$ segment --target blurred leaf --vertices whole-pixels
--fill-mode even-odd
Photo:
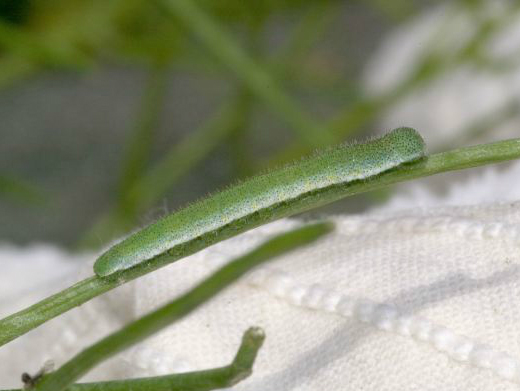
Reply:
[[[0,175],[0,198],[4,198],[22,205],[41,206],[48,201],[47,196],[40,190],[34,186],[16,178]]]
[[[129,60],[148,61],[161,64],[169,62],[174,58],[181,55],[186,45],[184,41],[182,32],[179,27],[164,20],[162,13],[153,2],[138,0],[129,0],[120,7],[114,20],[117,34],[115,36],[113,42],[113,48],[118,51],[124,56],[128,56]]]
[[[67,52],[57,46],[53,46],[41,39],[41,37],[26,31],[18,26],[0,21],[0,47],[6,51],[12,56],[18,57],[29,63],[40,66],[61,67],[75,67],[84,66],[86,60],[83,55],[78,52],[72,51]]]
[[[239,96],[236,100],[226,103],[218,110],[217,114],[198,129],[192,132],[180,142],[171,148],[135,185],[129,193],[128,198],[130,205],[134,205],[141,212],[152,205],[162,197],[166,190],[170,188],[179,178],[188,173],[191,168],[200,162],[236,128],[236,124],[241,118],[241,104]]]
[[[132,228],[140,214],[160,199],[176,182],[190,171],[194,166],[198,164],[236,128],[236,124],[240,119],[240,101],[225,102],[218,112],[200,127],[188,135],[177,144],[173,145],[169,151],[142,176],[138,178],[109,213],[98,220],[91,229],[80,241],[80,247],[97,247]]]
[[[16,56],[9,55],[2,58],[0,58],[0,89],[11,85],[30,76],[31,76],[38,72],[39,68],[32,62]]]
[[[251,156],[252,152],[252,146],[248,139],[248,124],[250,121],[253,105],[253,100],[251,94],[245,90],[239,92],[237,100],[237,115],[235,123],[229,135],[226,145],[229,149],[229,157],[233,166],[234,173],[234,177],[240,179],[250,176],[254,173],[254,161]]]
[[[291,11],[295,11],[309,5],[316,5],[316,0],[267,0],[257,1],[225,0],[215,1],[209,0],[202,0],[197,2],[211,13],[224,22],[239,22],[248,25],[259,25],[265,23],[267,18],[277,13]],[[323,4],[339,0],[320,0],[318,3]]]
[[[66,56],[82,58],[84,63],[95,60],[110,47],[116,33],[113,20],[122,0],[101,1],[97,0],[88,1],[78,0],[33,0],[32,11],[28,19],[26,30],[43,41],[50,47]]]
[[[191,43],[186,38],[177,24],[173,24],[163,18],[162,13],[153,2],[142,0],[93,0],[89,1],[79,0],[34,0],[30,2],[9,0],[4,4],[6,21],[13,21],[24,22],[24,30],[34,38],[43,41],[57,53],[62,53],[63,58],[83,57],[82,62],[102,56],[149,63],[167,62],[175,58],[184,56]],[[216,2],[206,0],[200,4],[214,15],[217,20],[248,28],[257,28],[267,21],[268,17],[277,12],[294,10],[313,3],[309,0],[293,0],[253,2],[245,2],[238,0],[227,0]]]
[[[8,51],[10,55],[19,56],[26,61],[26,67],[36,73],[48,67],[61,67],[84,70],[98,63],[110,61],[136,63],[148,66],[169,63],[174,60],[187,65],[190,70],[209,71],[216,69],[214,65],[206,67],[199,64],[214,63],[214,59],[205,55],[195,54],[198,50],[179,24],[165,19],[163,13],[153,2],[142,0],[45,0],[19,1],[7,0],[5,4],[7,14],[14,16],[20,9],[19,28],[6,35],[4,42],[9,42]],[[238,0],[228,0],[213,2],[205,0],[199,3],[217,20],[224,23],[231,29],[239,33],[234,35],[241,44],[243,32],[263,29],[270,16],[285,12],[297,12],[315,7],[315,3],[309,0],[293,0],[253,2],[245,2]],[[7,72],[7,76],[0,75],[0,79],[8,79],[12,82],[20,79]],[[290,118],[291,111],[281,99],[276,105],[284,108]],[[328,3],[340,3],[336,0],[320,1],[321,6]],[[307,121],[301,121],[300,126],[304,128]],[[5,19],[6,23],[12,19]]]
[[[17,24],[23,23],[29,12],[30,0],[2,0],[0,3],[0,19],[7,22]]]
[[[256,61],[244,51],[234,38],[222,25],[203,9],[198,7],[195,1],[188,0],[157,0],[156,2],[164,11],[167,16],[171,18],[172,23],[181,22],[189,32],[196,36],[199,40],[212,55],[228,67],[239,80],[245,86],[260,100],[264,102],[269,108],[278,114],[281,119],[289,125],[292,131],[296,133],[302,142],[312,147],[328,145],[332,140],[330,132],[315,121],[307,113],[299,107],[298,103],[281,88],[264,66]]]
[[[412,15],[418,11],[419,3],[407,0],[394,0],[390,1],[386,0],[367,0],[374,8],[393,19],[395,21],[401,21],[406,18]],[[429,2],[435,5],[435,1],[430,0],[424,2]]]
[[[336,2],[319,2],[306,7],[305,11],[295,27],[281,51],[277,53],[275,62],[280,64],[283,68],[285,63],[291,63],[295,65],[301,61],[310,51],[313,46],[321,39],[327,28],[338,14],[339,9]]]
[[[149,161],[154,136],[162,109],[166,92],[167,71],[162,67],[152,67],[149,72],[147,84],[142,96],[140,107],[134,128],[127,143],[120,180],[118,194],[119,199],[118,203],[122,203],[128,192],[136,182],[143,174]]]

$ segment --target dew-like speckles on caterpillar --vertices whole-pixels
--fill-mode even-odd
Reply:
[[[161,219],[128,237],[111,248],[99,257],[94,266],[95,273],[102,278],[141,264],[153,269],[206,247],[214,243],[219,239],[230,237],[267,222],[307,210],[312,205],[325,204],[342,197],[337,195],[325,196],[333,188],[346,187],[352,182],[371,178],[406,163],[422,158],[425,154],[425,146],[422,138],[414,129],[402,127],[394,130],[382,137],[368,142],[350,145],[342,145],[317,153],[310,157],[279,169],[252,178],[193,204]]]

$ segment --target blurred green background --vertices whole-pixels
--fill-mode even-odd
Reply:
[[[378,118],[393,102],[430,83],[454,65],[467,62],[493,67],[482,60],[480,48],[503,21],[484,17],[486,1],[448,1],[477,15],[472,37],[447,58],[427,49],[405,80],[384,94],[368,95],[361,84],[368,60],[390,33],[440,1],[375,0],[266,0],[253,2],[237,0],[210,1],[206,0],[1,0],[0,11],[0,239],[16,243],[51,241],[73,248],[96,247],[181,206],[240,179],[308,154],[317,148],[381,132]],[[357,212],[388,197],[385,192],[346,200],[328,210]],[[493,128],[493,121],[484,126],[467,130],[479,134]]]

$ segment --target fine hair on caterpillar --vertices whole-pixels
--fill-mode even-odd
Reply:
[[[102,278],[141,264],[146,264],[151,270],[174,261],[180,247],[196,251],[213,244],[219,232],[230,237],[261,224],[304,211],[309,208],[309,201],[313,200],[319,204],[325,204],[340,198],[336,195],[332,196],[326,195],[333,192],[341,193],[341,189],[356,181],[369,179],[404,164],[415,161],[425,156],[425,146],[422,137],[412,128],[402,127],[393,130],[382,137],[366,142],[328,148],[301,161],[251,178],[194,203],[167,216],[122,240],[99,257],[94,266],[95,273]]]

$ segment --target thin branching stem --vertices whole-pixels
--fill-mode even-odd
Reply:
[[[185,316],[210,299],[234,282],[254,267],[271,259],[316,241],[333,229],[333,225],[329,223],[317,223],[298,228],[288,232],[280,234],[270,239],[251,251],[224,266],[194,288],[178,298],[128,325],[98,342],[81,352],[57,370],[46,376],[36,385],[35,391],[59,391],[63,390],[85,374],[91,369],[101,362],[145,339]]]
[[[499,22],[492,20],[481,22],[474,34],[457,52],[450,55],[443,55],[431,49],[424,52],[416,62],[414,67],[408,75],[392,89],[376,96],[360,97],[350,104],[339,111],[325,126],[332,131],[333,142],[338,143],[351,137],[361,130],[371,121],[398,101],[412,92],[434,81],[439,77],[453,69],[468,62],[475,62],[474,54],[482,48],[499,28],[504,28],[505,17],[501,17]],[[280,153],[268,159],[263,166],[274,167],[295,159],[311,151],[309,146],[297,139],[293,144],[287,147]],[[435,48],[439,41],[447,39],[445,31],[450,31],[449,25],[451,13],[437,31],[429,40],[425,47]],[[517,13],[512,10],[512,15]]]
[[[282,119],[300,136],[303,142],[313,148],[331,144],[333,141],[332,136],[328,130],[320,125],[299,108],[297,103],[283,91],[266,69],[245,53],[235,41],[212,17],[190,0],[156,0],[157,4],[169,15],[174,19],[176,23],[180,20],[190,32],[194,34],[206,48],[210,52],[231,70],[242,82],[246,86],[271,109],[279,114]]]
[[[5,197],[6,198],[21,204],[36,206],[41,206],[48,202],[48,197],[42,190],[20,179],[0,174],[0,199]]]
[[[149,161],[154,137],[159,123],[159,119],[161,115],[167,90],[167,76],[168,74],[166,66],[161,65],[152,65],[148,73],[148,79],[141,99],[139,111],[126,146],[126,150],[124,155],[118,193],[118,208],[123,209],[125,205],[125,196],[135,183],[144,173]]]
[[[0,46],[6,49],[12,54],[38,66],[47,66],[45,65],[79,68],[84,67],[88,61],[84,55],[77,50],[69,48],[68,52],[64,52],[63,48],[56,48],[43,40],[36,34],[32,34],[23,30],[16,26],[4,21],[0,21]]]
[[[232,362],[228,365],[223,367],[185,373],[153,377],[86,383],[82,383],[74,384],[66,388],[66,391],[119,391],[123,390],[142,391],[154,390],[169,391],[193,390],[202,391],[226,388],[230,387],[245,379],[250,376],[256,358],[265,338],[265,335],[262,329],[257,327],[251,327],[244,334],[239,348]],[[7,391],[23,391],[19,389],[15,390],[4,390]]]
[[[211,240],[203,243],[199,241],[186,243],[176,253],[159,260],[154,259],[154,266],[158,268],[173,261],[190,255],[208,246],[266,223],[318,207],[351,195],[383,188],[392,184],[446,172],[480,166],[520,158],[520,138],[488,144],[467,147],[433,155],[416,162],[404,165],[367,180],[354,182],[341,186],[333,187],[325,193],[321,192],[318,196],[295,200],[267,213],[259,213],[257,218],[252,218],[246,221],[237,221],[238,225],[222,231]],[[17,313],[0,320],[0,346],[12,340],[45,322],[81,304],[126,282],[134,279],[154,270],[143,265],[118,273],[116,278],[104,278],[90,277]]]
[[[122,208],[116,208],[111,212],[101,217],[80,241],[80,247],[94,247],[99,244],[120,235],[135,226],[138,217],[164,195],[166,191],[186,175],[212,151],[219,145],[234,131],[236,123],[240,121],[240,115],[241,103],[235,98],[223,104],[215,114],[198,128],[172,147],[126,191],[124,199],[121,203]]]

